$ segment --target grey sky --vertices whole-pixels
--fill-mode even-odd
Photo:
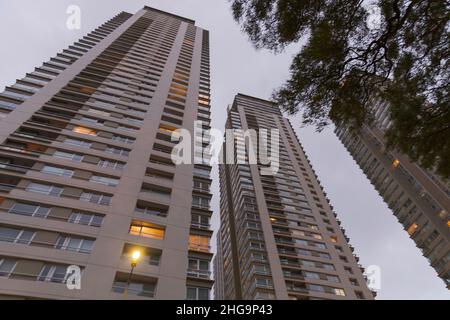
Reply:
[[[231,103],[235,94],[239,92],[267,99],[274,88],[280,85],[288,76],[290,60],[295,52],[292,48],[277,56],[267,51],[257,51],[253,48],[232,18],[228,0],[160,0],[156,1],[118,0],[38,0],[0,0],[0,36],[3,42],[0,48],[0,88],[10,84],[93,29],[121,11],[134,13],[146,5],[194,19],[197,25],[211,31],[212,109],[213,127],[223,129],[227,105]],[[409,237],[330,129],[318,134],[311,128],[299,128],[298,121],[293,120],[293,124],[330,199],[364,267],[373,264],[381,266],[382,276],[381,289],[378,293],[378,299],[450,299],[449,292]],[[79,5],[82,11],[82,30],[67,30],[66,25],[66,8],[72,4]],[[213,221],[216,227],[218,220],[218,183],[215,169],[213,208],[216,215]]]

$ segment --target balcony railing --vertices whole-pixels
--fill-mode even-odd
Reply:
[[[189,243],[189,250],[191,250],[201,252],[210,253],[211,246],[202,244],[194,243]]]
[[[205,279],[210,279],[210,276],[211,272],[206,270],[192,269],[188,269],[187,274],[190,277]]]

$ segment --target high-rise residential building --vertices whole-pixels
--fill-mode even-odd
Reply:
[[[234,164],[219,164],[220,184],[220,215],[221,225],[217,251],[221,253],[222,267],[215,267],[215,279],[221,279],[214,288],[227,299],[373,299],[373,293],[368,289],[363,271],[333,210],[288,119],[283,116],[278,106],[268,101],[244,95],[239,93],[228,110],[226,129],[252,130],[256,133],[262,129],[279,130],[279,153],[279,171],[273,175],[262,172],[263,163],[250,163],[248,154],[242,158],[242,142],[245,137],[236,132],[236,140],[241,142],[235,144],[232,156],[229,148],[224,147],[226,158],[236,158]],[[270,153],[276,145],[271,143],[265,148]],[[249,151],[249,143],[245,148]],[[264,147],[261,143],[258,148]]]
[[[222,246],[221,241],[221,232],[219,227],[216,234],[216,246],[217,250],[214,256],[213,262],[214,282],[214,300],[224,300],[225,298],[224,294],[223,263],[223,253],[221,250]]]
[[[450,182],[443,179],[433,172],[425,169],[409,159],[406,155],[394,150],[386,149],[385,133],[392,125],[389,115],[389,105],[380,99],[373,97],[372,104],[374,119],[373,125],[364,125],[358,132],[352,131],[344,126],[337,126],[335,133],[360,167],[416,244],[448,288],[450,287]],[[439,143],[434,140],[429,143]]]
[[[210,166],[186,164],[176,166],[171,159],[171,150],[177,142],[172,140],[172,132],[180,127],[193,132],[195,120],[202,120],[205,127],[209,126],[210,111],[209,48],[209,32],[195,26],[195,21],[147,7],[134,14],[122,12],[52,58],[0,94],[0,298],[91,299],[209,299],[212,283],[210,276],[210,206]],[[78,266],[81,271],[81,289],[69,290],[66,285],[68,266]],[[131,275],[130,253],[141,252],[139,260]]]

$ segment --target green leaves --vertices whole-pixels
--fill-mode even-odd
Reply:
[[[450,177],[450,106],[449,102],[450,76],[449,46],[450,40],[450,2],[441,0],[378,0],[375,4],[380,10],[371,11],[362,1],[352,0],[344,1],[266,0],[234,0],[232,4],[233,14],[256,48],[266,48],[279,52],[288,45],[305,36],[306,43],[292,61],[289,79],[273,93],[273,99],[288,113],[302,112],[304,124],[313,124],[320,130],[331,122],[346,125],[356,130],[364,124],[372,125],[373,118],[370,101],[376,96],[384,99],[390,104],[390,117],[392,124],[386,135],[388,145],[405,153],[425,167],[436,171],[445,177]],[[377,20],[376,28],[369,28],[367,23],[368,18]]]

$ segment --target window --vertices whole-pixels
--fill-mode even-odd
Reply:
[[[64,141],[65,144],[81,147],[86,148],[90,148],[92,144],[86,141],[79,140],[75,139],[67,138]]]
[[[166,217],[168,213],[168,207],[163,206],[156,204],[140,204],[138,203],[136,207],[136,211],[139,212],[146,214],[164,217]]]
[[[9,277],[10,275],[13,271],[16,265],[16,261],[15,260],[6,258],[0,257],[0,277]]]
[[[91,177],[89,181],[92,182],[115,187],[118,185],[119,181],[118,179],[114,178],[105,177],[99,176],[95,176],[95,175]]]
[[[194,214],[192,214],[192,217],[191,224],[197,227],[204,228],[209,228],[209,217],[204,215]]]
[[[255,265],[254,264],[253,269],[255,273],[264,274],[269,274],[269,270],[267,266],[263,265]]]
[[[92,113],[98,114],[104,116],[108,117],[111,115],[109,114],[111,113],[107,112],[101,110],[90,108],[88,111]]]
[[[196,175],[205,177],[209,177],[210,171],[205,169],[198,168],[194,168],[194,175]]]
[[[155,239],[163,239],[164,237],[165,231],[163,228],[156,226],[145,226],[136,222],[131,224],[129,234],[133,235]]]
[[[270,279],[266,278],[256,278],[255,283],[257,287],[269,288],[272,287],[272,283]]]
[[[38,281],[51,282],[62,283],[65,281],[67,268],[65,266],[59,265],[55,265],[45,264],[42,268],[37,279]]]
[[[205,236],[197,235],[190,235],[189,238],[189,250],[199,251],[204,252],[209,252],[209,237]]]
[[[102,225],[103,220],[103,216],[101,216],[96,214],[77,212],[73,212],[70,216],[68,222],[71,223],[85,225],[98,227]]]
[[[330,264],[322,263],[323,268],[327,270],[331,270],[334,271],[336,270],[334,265]]]
[[[112,197],[110,196],[88,192],[83,192],[81,196],[80,195],[80,200],[83,201],[101,205],[110,205]]]
[[[94,242],[93,240],[86,239],[65,235],[61,235],[58,239],[56,243],[55,248],[59,249],[84,253],[90,253],[92,249]]]
[[[309,290],[319,292],[325,292],[325,288],[322,286],[321,285],[309,284],[308,286]]]
[[[74,171],[66,169],[45,165],[42,169],[41,172],[43,173],[50,174],[67,177],[72,177],[74,173]]]
[[[130,282],[127,288],[127,282],[121,281],[115,281],[113,285],[112,291],[117,293],[124,294],[126,289],[128,294],[138,296],[150,297],[154,297],[155,286],[157,285],[148,283]]]
[[[122,258],[126,260],[126,261],[130,261],[132,253],[137,249],[142,253],[142,261],[147,262],[151,265],[155,266],[159,265],[162,252],[162,251],[157,249],[146,247],[138,247],[134,245],[130,244],[125,244],[122,254]]]
[[[210,289],[206,288],[196,287],[187,287],[187,300],[209,300]]]
[[[118,161],[104,160],[100,160],[98,164],[99,167],[103,168],[107,168],[117,170],[123,170],[123,169],[125,165],[124,163],[116,162]]]
[[[413,223],[408,227],[407,231],[410,236],[417,230],[418,226],[416,223]]]
[[[209,209],[210,203],[210,199],[208,198],[197,196],[193,196],[193,198],[192,205],[196,207],[204,208],[205,209]]]
[[[76,133],[84,134],[93,136],[97,136],[97,131],[92,129],[86,128],[85,127],[77,126],[78,127],[74,127],[72,131]]]
[[[63,190],[63,188],[58,187],[50,185],[46,185],[37,183],[31,183],[26,187],[26,191],[37,193],[54,196],[60,196]]]
[[[44,207],[39,205],[35,205],[23,203],[16,203],[9,209],[9,213],[25,215],[29,216],[36,217],[46,218],[48,215],[50,211],[50,207]]]
[[[33,231],[25,230],[21,229],[17,229],[8,227],[0,227],[0,241],[15,243],[25,244],[29,245],[31,243],[33,236],[34,238],[35,232]]]
[[[66,159],[78,162],[80,162],[83,160],[83,156],[75,153],[64,152],[62,151],[57,151],[52,155],[59,158],[61,158]]]
[[[125,149],[118,148],[112,147],[107,147],[105,151],[106,152],[113,154],[124,156],[128,156],[129,155],[129,151]]]
[[[194,180],[194,189],[200,190],[203,191],[207,191],[207,193],[210,189],[210,185],[209,183],[204,181]]]
[[[199,259],[190,258],[188,264],[188,276],[195,277],[203,278],[207,278],[209,279],[210,272],[209,271],[209,261],[205,260]]]
[[[135,142],[135,139],[122,136],[114,135],[112,138],[112,140],[117,141],[123,143],[131,144]]]
[[[344,290],[343,289],[335,288],[334,289],[334,293],[339,296],[344,296],[346,295]]]
[[[98,120],[93,118],[82,116],[80,119],[80,121],[89,123],[96,124],[98,123]],[[78,128],[82,128],[84,127],[80,127]]]
[[[317,273],[313,272],[305,271],[304,274],[305,277],[309,279],[320,279],[320,275]]]
[[[330,275],[328,275],[326,276],[328,281],[339,283],[340,281],[338,276]]]

